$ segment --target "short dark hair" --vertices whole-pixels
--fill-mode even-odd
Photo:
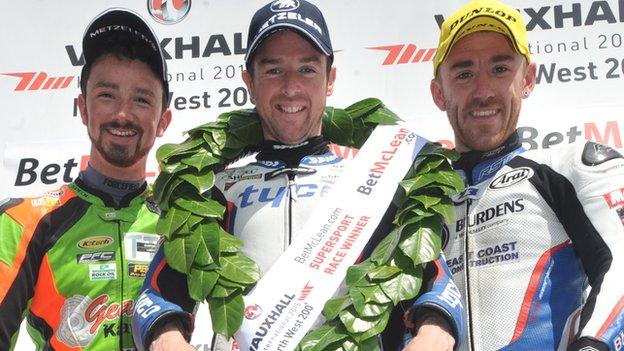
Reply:
[[[102,56],[111,55],[120,58],[125,58],[131,60],[139,60],[147,65],[157,78],[159,77],[158,69],[155,62],[146,58],[153,54],[153,49],[149,48],[146,44],[138,40],[134,40],[130,37],[126,35],[112,35],[105,39],[106,43],[101,47],[105,48],[94,58],[92,62],[83,66],[80,81],[80,86],[82,94],[87,97],[87,83],[93,65],[99,61]],[[163,91],[162,102],[162,106],[163,112],[167,107],[167,103],[168,99],[167,92],[164,86],[161,86]]]

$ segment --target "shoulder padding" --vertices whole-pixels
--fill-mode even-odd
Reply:
[[[582,155],[582,160],[583,164],[590,166],[595,166],[603,163],[610,160],[618,158],[624,158],[619,152],[612,148],[608,146],[601,144],[589,141],[585,146]]]
[[[10,208],[11,208],[21,203],[24,200],[21,198],[5,198],[7,199],[0,200],[0,215]]]

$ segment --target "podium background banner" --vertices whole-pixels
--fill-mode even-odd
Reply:
[[[173,121],[166,134],[157,144],[181,141],[185,130],[214,119],[219,113],[233,109],[253,107],[240,77],[246,48],[248,23],[255,10],[267,2],[260,0],[133,0],[104,0],[82,1],[59,0],[55,1],[13,1],[5,6],[0,39],[0,99],[3,111],[0,133],[0,198],[35,195],[72,180],[86,164],[89,143],[76,106],[82,63],[81,38],[86,26],[96,14],[112,6],[129,7],[148,20],[159,36],[168,61]],[[597,140],[624,152],[624,0],[590,1],[555,0],[506,0],[521,11],[528,28],[530,52],[538,65],[538,84],[531,97],[524,101],[519,125],[526,148],[544,148],[585,139]],[[423,1],[401,0],[315,0],[329,23],[337,70],[336,90],[327,104],[343,108],[366,97],[377,97],[402,118],[416,125],[418,135],[452,146],[452,133],[445,116],[432,102],[429,86],[441,19],[466,2],[455,0]],[[147,178],[152,181],[158,169],[152,153]]]

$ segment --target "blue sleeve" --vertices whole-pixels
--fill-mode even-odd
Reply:
[[[425,269],[425,276],[430,279],[424,282],[425,292],[418,297],[408,311],[407,317],[407,321],[412,322],[418,319],[419,314],[427,310],[432,310],[442,315],[450,324],[456,340],[455,348],[457,349],[465,336],[466,330],[466,325],[464,305],[461,295],[453,280],[442,253],[437,260],[429,263]]]
[[[178,321],[183,329],[183,333],[188,342],[193,329],[194,321],[193,313],[196,304],[189,296],[185,275],[174,270],[168,265],[164,253],[162,244],[151,263],[142,288],[142,292],[137,301],[134,311],[132,323],[132,333],[136,347],[139,351],[148,350],[152,339],[154,329],[169,321]]]

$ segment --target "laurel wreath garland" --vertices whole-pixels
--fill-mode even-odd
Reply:
[[[157,156],[161,170],[154,186],[155,197],[163,212],[156,229],[165,236],[164,251],[170,267],[187,275],[189,295],[196,301],[208,301],[214,331],[229,338],[241,327],[244,313],[243,295],[251,289],[260,277],[258,265],[239,251],[244,243],[220,227],[225,208],[211,197],[216,172],[236,159],[257,149],[262,139],[262,132],[257,111],[248,109],[223,113],[216,120],[188,131],[188,137],[182,144],[165,144],[158,149]],[[422,283],[422,264],[437,259],[441,248],[441,219],[451,220],[454,214],[450,196],[463,190],[463,183],[447,161],[456,159],[456,154],[436,144],[429,143],[423,148],[402,182],[393,201],[398,209],[394,221],[394,228],[376,247],[368,259],[348,269],[346,280],[348,294],[328,301],[323,311],[326,323],[306,335],[297,348],[302,351],[339,350],[377,350],[376,336],[384,330],[394,306],[417,295]],[[371,98],[356,103],[343,110],[327,106],[323,116],[323,135],[329,142],[350,147],[360,148],[376,126],[396,124],[400,119],[379,100]]]

